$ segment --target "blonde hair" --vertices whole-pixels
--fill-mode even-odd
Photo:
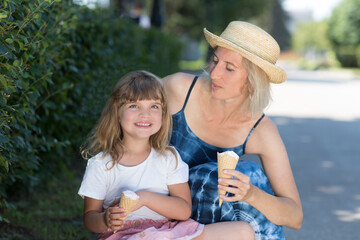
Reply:
[[[255,116],[262,113],[269,104],[271,100],[270,80],[266,73],[259,67],[249,60],[242,56],[242,63],[246,70],[248,75],[248,82],[249,82],[247,90],[248,90],[249,102],[249,109],[252,115]],[[203,78],[210,80],[210,73],[209,69],[211,64],[209,62],[208,65],[204,67],[203,72],[200,76]],[[212,50],[216,51],[216,48]]]
[[[149,72],[141,70],[131,72],[125,75],[119,80],[110,96],[98,122],[95,128],[94,134],[87,139],[81,152],[83,158],[88,159],[100,152],[103,152],[103,157],[109,154],[112,158],[112,163],[111,168],[122,158],[125,148],[122,141],[123,139],[123,132],[120,123],[120,114],[124,105],[130,102],[141,100],[160,100],[162,107],[162,124],[160,130],[149,138],[150,146],[162,154],[167,150],[171,151],[176,156],[174,149],[168,146],[169,142],[172,123],[171,121],[171,117],[168,111],[168,103],[164,88],[160,79],[160,78]]]
[[[269,78],[265,72],[259,67],[252,62],[247,59],[243,57],[243,61],[242,62],[247,71],[248,75],[248,82],[249,80],[248,88],[250,103],[250,109],[252,114],[254,115],[262,113],[269,104],[271,100],[270,82]]]

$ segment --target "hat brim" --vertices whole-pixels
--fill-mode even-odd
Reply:
[[[252,62],[262,69],[263,69],[269,78],[269,81],[273,83],[281,83],[285,81],[287,77],[287,75],[285,71],[281,68],[257,56],[237,45],[208,31],[205,27],[204,29],[204,34],[206,39],[210,45],[210,46],[214,48],[217,46],[223,47],[234,51],[238,53]]]

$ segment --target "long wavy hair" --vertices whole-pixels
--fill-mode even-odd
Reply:
[[[123,131],[120,124],[120,116],[124,105],[130,102],[141,100],[160,100],[162,107],[162,125],[158,132],[149,137],[150,146],[162,154],[163,154],[165,150],[169,150],[176,156],[174,149],[168,146],[172,124],[170,115],[168,111],[168,103],[164,88],[160,78],[149,72],[141,70],[131,72],[125,75],[119,80],[110,96],[92,135],[87,139],[83,145],[81,153],[84,159],[88,159],[100,152],[102,152],[103,156],[110,155],[112,158],[112,164],[110,168],[117,164],[124,154],[125,147],[123,144]]]

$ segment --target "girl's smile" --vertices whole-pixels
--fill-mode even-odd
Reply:
[[[143,122],[139,123],[135,123],[136,126],[141,127],[147,127],[151,126],[151,123],[146,123]]]

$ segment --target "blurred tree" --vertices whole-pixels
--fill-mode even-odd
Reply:
[[[282,3],[285,0],[269,0],[268,3],[268,8],[264,9],[262,13],[256,16],[249,19],[249,21],[262,28],[273,36],[277,41],[282,51],[283,50],[287,50],[290,48],[291,36],[286,26],[288,20],[289,22],[289,17],[283,8]]]
[[[163,0],[153,0],[152,10],[151,15],[151,25],[156,27],[158,28],[162,28],[162,27],[165,23],[165,12]]]
[[[117,16],[124,16],[122,15],[127,14],[126,11],[126,5],[128,1],[129,0],[109,0],[111,10],[112,9],[114,9],[114,13],[115,12]]]
[[[282,4],[283,0],[274,0],[273,2],[273,6],[271,12],[271,27],[269,31],[269,32],[277,41],[282,51],[283,50],[288,50],[290,47],[290,40],[291,42],[289,30],[287,29],[286,24],[289,19],[289,17],[282,7]]]
[[[330,43],[327,37],[328,25],[325,21],[318,22],[314,21],[307,22],[298,24],[296,30],[293,35],[292,40],[292,45],[294,50],[300,53],[306,54],[309,51],[315,52],[317,54],[321,54],[331,49]]]
[[[283,0],[240,0],[193,0],[189,1],[169,0],[137,0],[137,2],[141,2],[150,9],[149,13],[152,17],[153,25],[163,27],[165,31],[179,35],[185,34],[189,37],[195,39],[203,39],[202,29],[205,27],[216,34],[220,34],[230,21],[239,20],[243,20],[251,22],[261,27],[273,35],[275,39],[279,42],[281,49],[288,49],[290,44],[290,35],[286,27],[286,23],[288,17],[283,9],[282,4]],[[134,2],[130,0],[110,0],[110,7],[115,9],[119,16],[124,15],[124,11],[126,12],[127,5]]]
[[[296,29],[292,37],[292,49],[298,53],[305,57],[300,63],[301,67],[309,69],[315,69],[327,67],[334,66],[338,64],[333,53],[331,45],[329,40],[327,37],[328,25],[326,21],[322,21],[318,22],[314,21],[310,21],[306,22],[300,23],[296,26]]]
[[[202,39],[203,35],[202,29],[205,27],[216,34],[220,34],[230,21],[237,20],[248,20],[264,13],[271,5],[273,1],[253,0],[221,0],[223,1],[215,0],[200,0],[184,1],[164,0],[167,14],[167,22],[165,28],[166,31],[182,34],[186,33],[189,37],[197,39]]]
[[[286,23],[288,17],[283,9],[282,4],[283,0],[221,0],[193,0],[189,1],[171,0],[136,0],[144,3],[150,11],[148,11],[151,16],[153,26],[161,27],[166,32],[180,36],[184,44],[188,46],[192,44],[199,44],[198,41],[203,39],[203,29],[205,27],[215,34],[220,34],[231,21],[238,20],[248,21],[257,25],[270,33],[278,42],[282,50],[288,49],[290,44],[290,35],[286,27]],[[126,5],[128,5],[130,0],[111,0],[113,3],[111,7],[126,9]],[[189,51],[194,52],[193,47]],[[195,55],[197,56],[201,53]]]
[[[342,66],[347,67],[360,67],[360,16],[359,12],[360,6],[360,0],[343,0],[334,10],[329,20],[328,36],[331,43],[333,45],[336,56]]]

